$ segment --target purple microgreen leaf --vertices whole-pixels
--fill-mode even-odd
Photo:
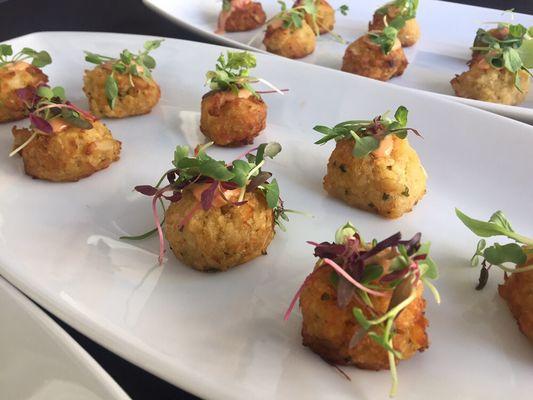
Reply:
[[[215,197],[215,194],[217,190],[219,185],[219,181],[213,181],[211,185],[201,193],[201,204],[204,211],[208,211],[211,207]]]
[[[154,196],[158,191],[158,189],[152,186],[148,185],[139,185],[134,188],[135,190],[136,191],[144,195],[150,196]]]
[[[254,191],[261,185],[268,181],[272,175],[270,172],[263,171],[251,179],[246,189],[249,193]]]
[[[33,113],[32,112],[29,116],[30,121],[32,126],[36,129],[42,132],[42,133],[51,134],[53,133],[53,129],[49,122]]]

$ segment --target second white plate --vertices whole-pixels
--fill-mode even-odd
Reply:
[[[482,23],[490,21],[511,21],[511,14],[497,10],[432,0],[421,0],[417,19],[421,27],[422,35],[420,41],[413,47],[405,50],[410,63],[403,76],[392,79],[391,83],[406,87],[427,91],[445,96],[467,104],[526,122],[533,123],[533,93],[529,94],[525,102],[518,106],[511,106],[460,98],[455,96],[449,82],[454,77],[467,69],[466,63],[470,58],[470,47],[476,32]],[[230,33],[219,35],[214,33],[221,4],[214,0],[143,0],[146,5],[180,25],[214,41],[228,45],[245,49],[266,52],[262,40],[264,35],[260,29],[248,32]],[[330,0],[331,6],[338,7],[342,4],[348,4],[350,8],[349,14],[345,17],[337,13],[337,21],[335,31],[350,42],[365,33],[374,10],[387,0],[368,0],[364,1],[344,0]],[[323,36],[318,39],[317,48],[313,54],[300,60],[306,62],[335,69],[340,69],[346,45],[337,42],[331,37]],[[275,15],[281,9],[275,0],[263,0],[262,4],[269,18]],[[533,25],[533,16],[515,13],[514,20],[527,26]]]

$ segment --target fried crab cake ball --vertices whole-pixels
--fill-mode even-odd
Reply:
[[[314,4],[315,3],[317,10],[315,19],[312,14],[306,14],[305,20],[310,27],[316,32],[322,35],[333,31],[335,23],[335,10],[331,6],[326,0],[315,0]],[[303,5],[304,1],[303,0],[299,0],[295,2],[294,7],[298,7]]]
[[[515,74],[505,68],[495,68],[488,64],[485,58],[479,57],[472,60],[469,70],[455,77],[450,82],[457,96],[466,98],[509,105],[515,105],[524,101],[529,90],[530,82],[530,77],[528,73],[522,70],[518,72],[519,80],[521,91],[515,86]]]
[[[254,138],[266,127],[267,108],[266,104],[259,95],[255,95],[245,89],[240,89],[237,94],[230,90],[214,90],[209,92],[203,96],[201,104],[201,114],[200,129],[203,134],[216,144],[222,146],[239,146],[253,143]]]
[[[97,117],[122,118],[150,113],[153,108],[159,101],[161,94],[160,86],[151,78],[132,75],[126,73],[122,74],[115,72],[113,75],[117,84],[118,93],[112,109],[110,105],[106,93],[106,81],[113,71],[111,64],[102,64],[91,70],[85,70],[83,90],[88,99],[91,112]]]
[[[48,82],[48,77],[38,68],[23,61],[9,63],[0,67],[0,123],[3,122],[19,120],[28,116],[28,111],[23,101],[17,94],[17,90],[28,88],[36,88]]]
[[[369,24],[368,31],[380,31],[384,29],[386,25],[386,20],[388,25],[401,14],[401,10],[393,5],[389,5],[385,10],[378,9],[373,15],[373,19]],[[403,47],[409,47],[414,45],[420,39],[420,26],[415,18],[405,20],[404,26],[398,30],[398,39]]]
[[[352,153],[355,143],[353,139],[344,139],[338,142],[329,159],[326,175],[324,179],[324,189],[332,196],[340,199],[351,206],[376,213],[387,218],[397,218],[412,210],[426,192],[426,173],[415,150],[411,147],[407,139],[401,139],[394,135],[389,135],[382,142],[378,151],[361,158],[355,157]]]
[[[300,28],[291,27],[287,28],[283,28],[283,21],[280,19],[275,19],[268,25],[263,42],[267,51],[287,58],[296,59],[302,58],[314,52],[316,45],[316,36],[313,30],[308,23],[303,20]]]
[[[165,236],[175,256],[185,264],[199,271],[223,271],[247,262],[266,253],[267,248],[274,236],[274,219],[273,210],[268,208],[264,194],[259,191],[248,193],[244,196],[245,204],[236,206],[220,199],[217,204],[206,212],[199,206],[199,191],[186,189],[181,200],[170,205],[165,214]],[[187,219],[187,224],[181,225]]]
[[[112,163],[120,159],[121,142],[114,139],[108,128],[100,121],[95,121],[90,129],[83,129],[68,125],[56,120],[60,123],[54,124],[56,128],[52,134],[37,134],[34,139],[25,146],[19,153],[22,157],[26,174],[34,178],[58,182],[73,182],[89,176],[98,171],[106,168]],[[14,148],[18,147],[30,138],[35,132],[31,129],[13,127],[12,131],[14,138]]]
[[[533,342],[533,270],[531,271],[513,273],[506,277],[504,284],[500,285],[498,290],[500,295],[506,302],[512,314],[516,320],[521,332]],[[533,255],[530,254],[525,264],[517,267],[518,269],[533,265]]]
[[[342,71],[351,73],[383,81],[387,81],[394,77],[402,75],[408,64],[407,59],[402,49],[400,41],[397,38],[388,54],[384,53],[380,45],[373,42],[368,35],[364,35],[349,45],[343,58]]]
[[[363,309],[367,319],[373,319],[370,309],[354,298],[344,307],[339,307],[337,300],[337,290],[331,279],[334,270],[328,266],[321,266],[309,278],[303,287],[300,298],[300,307],[303,319],[302,333],[304,345],[308,347],[328,362],[340,365],[353,365],[363,369],[376,370],[389,369],[388,351],[367,335],[361,338],[355,345],[351,345],[352,339],[362,329],[354,317],[352,310],[355,307]],[[429,343],[426,331],[428,323],[424,315],[426,302],[422,296],[423,292],[423,285],[419,282],[416,288],[416,299],[407,306],[399,315],[394,323],[395,334],[393,338],[393,348],[402,354],[402,360],[410,359],[416,352],[421,352],[428,348]],[[378,297],[370,296],[375,311],[379,316],[387,312],[393,292],[389,291],[385,297]],[[385,259],[390,255],[386,252],[380,256],[383,265],[391,262]]]
[[[261,3],[248,0],[224,0],[223,4],[223,8],[219,16],[217,33],[230,32],[237,32],[253,30],[264,24],[266,20],[266,15],[262,7]]]

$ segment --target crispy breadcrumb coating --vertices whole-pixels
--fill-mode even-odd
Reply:
[[[389,54],[385,55],[381,50],[380,46],[372,42],[366,34],[349,45],[343,58],[342,71],[348,72],[378,80],[386,81],[394,77],[402,75],[408,64],[408,61],[398,40]]]
[[[76,181],[89,176],[98,171],[106,168],[113,162],[119,160],[121,147],[121,142],[114,139],[108,128],[100,121],[94,121],[93,128],[85,130],[70,126],[60,132],[48,135],[39,134],[19,153],[22,157],[26,174],[35,178],[58,182]],[[14,137],[14,149],[25,142],[33,133],[30,129],[14,127],[12,132]]]
[[[48,82],[48,77],[39,68],[20,60],[19,62],[11,63],[0,68],[0,123],[3,122],[19,120],[28,116],[28,111],[21,99],[16,95],[16,90],[31,87],[35,88]]]
[[[409,144],[408,139],[400,139],[396,135],[392,135],[393,146],[390,154],[382,157],[377,157],[372,154],[359,158],[352,155],[354,144],[353,139],[345,139],[338,142],[330,157],[324,182],[324,188],[331,195],[342,200],[352,206],[365,210],[374,212],[388,218],[397,218],[410,211],[424,195],[426,191],[426,173],[415,150]]]
[[[475,57],[470,64],[470,69],[452,79],[451,84],[457,96],[467,98],[496,103],[511,105],[522,103],[525,99],[529,90],[530,82],[530,77],[528,73],[524,71],[519,71],[520,85],[522,92],[515,87],[515,74],[504,68],[497,69],[489,65],[483,57]]]
[[[186,189],[181,200],[170,205],[165,214],[165,236],[175,256],[188,266],[201,271],[223,271],[249,261],[266,253],[267,248],[274,236],[274,221],[273,210],[268,208],[266,201],[262,192],[246,193],[244,199],[246,203],[240,206],[229,204],[204,211],[190,189]],[[181,224],[188,219],[181,230]]]
[[[317,268],[306,282],[300,296],[300,306],[303,319],[302,335],[304,344],[330,363],[341,365],[354,365],[363,369],[378,370],[389,369],[388,351],[367,335],[363,336],[354,346],[350,344],[354,335],[361,329],[351,310],[355,307],[362,309],[367,319],[373,318],[369,308],[355,298],[343,309],[337,303],[337,290],[331,278],[334,270],[326,264]],[[393,347],[403,355],[403,359],[409,359],[418,351],[423,351],[429,347],[426,330],[428,322],[424,315],[426,302],[422,296],[423,292],[423,284],[419,283],[416,288],[417,298],[399,314],[394,323],[395,334],[393,338]],[[382,315],[387,311],[391,298],[390,294],[384,297],[378,297],[370,296],[377,315]],[[388,249],[378,254],[380,264],[386,268],[390,266],[389,256],[392,250]]]
[[[498,290],[500,295],[506,302],[512,314],[516,320],[520,330],[526,337],[533,341],[533,271],[526,271],[512,274],[506,278],[504,284],[500,285]],[[533,265],[533,255],[530,254],[525,264],[517,267],[518,269],[526,266]]]
[[[201,106],[201,117],[200,128],[201,132],[217,145],[224,146],[239,146],[253,143],[254,138],[260,134],[266,127],[267,106],[261,98],[254,96],[249,92],[242,90],[237,94],[229,90],[227,91],[213,91],[209,92],[203,96]]]
[[[96,117],[121,118],[149,113],[158,102],[160,98],[161,93],[159,85],[151,78],[145,78],[128,74],[122,74],[115,71],[114,75],[118,88],[118,95],[113,109],[109,106],[105,91],[105,84],[106,80],[112,71],[111,66],[107,64],[96,66],[93,70],[85,70],[83,90],[88,99],[90,110]]]
[[[263,42],[267,51],[282,56],[293,59],[297,59],[302,58],[314,52],[316,45],[316,36],[312,29],[307,22],[302,21],[302,27],[297,29],[285,28],[279,23],[281,21],[274,20],[268,27]]]

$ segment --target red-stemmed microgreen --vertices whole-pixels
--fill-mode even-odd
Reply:
[[[324,135],[321,139],[314,143],[321,145],[333,140],[338,141],[345,139],[353,139],[355,143],[353,150],[353,156],[360,158],[368,155],[379,148],[381,140],[390,135],[395,135],[403,140],[410,131],[421,137],[417,130],[407,127],[408,111],[406,107],[400,106],[396,111],[393,119],[386,117],[386,114],[376,117],[372,120],[353,120],[340,123],[331,128],[319,125],[312,128],[316,131]]]
[[[118,58],[92,53],[85,50],[85,60],[96,65],[109,65],[111,69],[111,74],[106,78],[105,87],[105,92],[108,103],[111,109],[114,108],[118,94],[118,84],[114,74],[124,74],[129,76],[130,86],[135,87],[132,76],[137,76],[147,80],[152,78],[151,72],[156,66],[156,61],[149,53],[159,48],[164,39],[152,40],[144,42],[143,49],[136,54],[126,49],[121,52]]]
[[[476,268],[479,264],[481,259],[481,267],[479,279],[476,289],[481,290],[486,286],[489,276],[489,271],[492,266],[500,268],[507,274],[519,273],[533,270],[533,265],[519,268],[517,266],[525,263],[529,254],[533,254],[533,238],[529,238],[515,232],[512,227],[509,221],[501,211],[497,211],[491,215],[488,221],[483,221],[474,219],[468,216],[456,208],[456,215],[473,233],[482,238],[477,244],[475,253],[471,259],[471,265]],[[488,247],[484,238],[502,236],[512,240],[512,243],[501,244],[496,242]],[[504,264],[514,264],[514,267],[509,267]]]
[[[31,87],[16,90],[16,94],[29,112],[30,127],[32,134],[26,141],[10,153],[10,157],[18,153],[40,134],[43,135],[52,135],[54,132],[51,121],[59,118],[64,124],[85,130],[92,128],[96,118],[88,112],[81,109],[66,99],[65,90],[61,87],[57,87],[51,88],[43,84],[37,88]]]
[[[51,64],[52,60],[48,52],[44,51],[37,51],[26,47],[17,53],[13,55],[13,50],[11,45],[5,44],[0,44],[0,68],[1,68],[9,64],[15,63],[21,61],[31,60],[31,64],[36,67],[41,68],[47,65]]]
[[[394,322],[403,310],[417,298],[416,286],[422,281],[432,292],[437,302],[440,303],[440,297],[437,290],[430,281],[438,278],[437,266],[429,256],[429,243],[421,243],[421,234],[417,233],[409,240],[403,240],[399,232],[379,242],[375,240],[367,244],[353,225],[349,222],[337,230],[334,242],[307,242],[315,247],[314,254],[319,260],[317,267],[306,279],[294,297],[284,317],[288,319],[302,290],[316,272],[325,267],[331,267],[330,283],[335,286],[337,293],[337,306],[345,309],[354,299],[360,307],[353,307],[352,312],[357,322],[363,329],[356,332],[350,342],[350,347],[354,348],[366,334],[387,351],[392,378],[391,397],[396,393],[397,386],[396,359],[402,359],[402,354],[393,348],[393,338],[395,333]],[[390,294],[390,301],[387,311],[379,315],[372,302],[372,297],[382,297]],[[387,269],[376,261],[375,256],[386,250],[392,252],[393,257]],[[368,320],[363,310],[373,317]]]
[[[524,71],[530,75],[533,76],[529,70],[533,65],[533,27],[527,28],[520,24],[514,24],[498,22],[497,27],[499,34],[495,35],[490,31],[481,28],[477,31],[475,40],[471,50],[478,52],[484,56],[487,63],[492,67],[498,69],[504,68],[515,75],[515,86],[519,91],[523,91],[520,85],[520,71]]]
[[[221,197],[226,205],[240,206],[246,203],[245,194],[260,191],[265,197],[268,207],[274,211],[275,224],[283,228],[282,220],[288,220],[286,213],[290,211],[285,209],[279,193],[279,187],[276,179],[272,179],[272,173],[262,170],[267,158],[274,158],[281,150],[281,145],[275,142],[262,144],[243,154],[230,164],[214,159],[207,155],[206,150],[212,143],[197,147],[191,156],[188,146],[177,146],[174,153],[173,167],[164,173],[155,185],[144,185],[136,186],[135,190],[142,194],[152,197],[152,210],[156,227],[155,229],[140,236],[125,236],[120,239],[138,240],[146,238],[157,232],[159,236],[160,247],[159,254],[159,262],[163,263],[164,249],[164,240],[162,228],[164,220],[160,220],[157,210],[157,202],[161,201],[165,199],[173,203],[182,200],[183,191],[193,185],[205,185],[198,203],[180,223],[178,228],[183,229],[196,212],[202,210],[207,211],[212,208],[217,197]],[[227,198],[225,192],[239,190],[238,199]]]
[[[245,51],[241,52],[228,51],[226,55],[221,54],[218,59],[214,70],[206,72],[206,84],[213,90],[218,90],[223,91],[230,90],[236,94],[242,89],[249,91],[254,96],[259,97],[259,93],[251,85],[260,82],[271,88],[275,92],[283,95],[287,89],[279,89],[264,79],[250,76],[250,70],[256,67],[257,64],[255,55]],[[272,93],[270,91],[261,93]]]

